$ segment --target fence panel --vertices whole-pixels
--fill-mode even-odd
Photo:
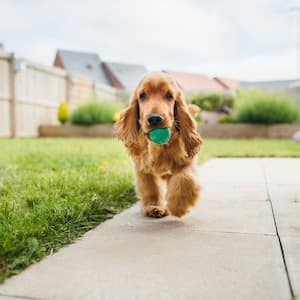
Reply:
[[[96,98],[101,99],[99,100],[104,100],[113,101],[118,99],[119,100],[120,100],[117,94],[117,92],[115,88],[111,88],[111,87],[99,84],[97,84],[94,86],[95,90],[95,94]]]
[[[120,97],[117,94],[116,89],[100,84],[96,84],[88,78],[78,75],[72,74],[69,79],[69,101],[68,103],[71,110],[77,106],[89,100],[93,99],[113,101],[119,100]]]
[[[66,99],[71,110],[88,99],[95,98],[115,101],[119,98],[115,89],[101,85],[96,84],[92,81],[84,77],[68,73],[64,70],[58,68],[45,66],[26,60],[13,60],[13,55],[0,52],[0,137],[14,136],[23,137],[38,136],[38,127],[43,124],[52,125],[57,124],[57,109],[61,100]]]
[[[11,99],[10,90],[10,81],[11,55],[9,54],[4,53],[0,52],[0,137],[8,137],[11,135],[10,112],[10,103]]]
[[[43,66],[29,61],[24,61],[25,67],[23,70],[19,70],[15,76],[15,109],[16,131],[16,135],[21,137],[30,136],[36,136],[38,133],[38,126],[42,124],[56,124],[57,120],[56,116],[58,106],[61,100],[66,98],[67,93],[66,88],[67,73],[64,71],[56,68]]]
[[[94,83],[85,77],[78,75],[76,75],[72,74],[69,78],[69,97],[68,102],[70,110],[72,110],[77,106],[90,99],[95,98],[94,85]]]

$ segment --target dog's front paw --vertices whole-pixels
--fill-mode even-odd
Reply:
[[[161,218],[167,216],[169,213],[168,209],[166,207],[150,205],[144,208],[144,215],[149,217],[156,218]]]

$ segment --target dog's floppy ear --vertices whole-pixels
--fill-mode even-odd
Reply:
[[[202,142],[202,139],[200,135],[197,131],[197,126],[196,122],[189,112],[188,107],[185,101],[182,91],[179,91],[178,95],[175,101],[174,111],[176,123],[176,127],[179,132],[179,135],[182,139],[184,144],[187,155],[192,158],[198,153],[200,146]]]
[[[140,147],[138,142],[140,125],[139,122],[139,107],[138,100],[135,93],[134,93],[130,102],[129,107],[123,110],[120,114],[119,119],[116,124],[117,133],[117,137],[122,141],[131,154],[136,155],[140,152]]]

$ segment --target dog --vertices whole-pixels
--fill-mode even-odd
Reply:
[[[120,117],[116,124],[117,137],[123,142],[133,160],[135,172],[136,190],[138,196],[142,203],[142,211],[145,216],[156,218],[172,215],[180,218],[189,212],[190,208],[196,204],[200,193],[200,186],[197,180],[196,171],[197,158],[202,139],[197,130],[196,123],[189,111],[182,91],[177,84],[166,72],[154,72],[146,75],[133,93],[129,106],[120,113]],[[167,144],[160,145],[150,141],[149,132],[156,128],[169,128],[171,132],[171,137]],[[165,181],[167,190],[164,194],[163,185]]]
[[[188,109],[190,114],[195,118],[197,118],[200,114],[201,110],[200,107],[194,104],[188,104]]]

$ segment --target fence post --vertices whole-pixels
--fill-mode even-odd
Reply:
[[[71,88],[72,83],[71,80],[71,76],[67,73],[65,80],[66,80],[66,101],[68,105],[70,105],[71,99],[71,90],[72,86]]]
[[[10,105],[9,104],[10,122],[10,135],[12,138],[16,137],[16,100],[15,81],[15,76],[14,63],[15,57],[14,59],[14,54],[12,53],[9,59],[9,93],[10,97],[9,101]]]

